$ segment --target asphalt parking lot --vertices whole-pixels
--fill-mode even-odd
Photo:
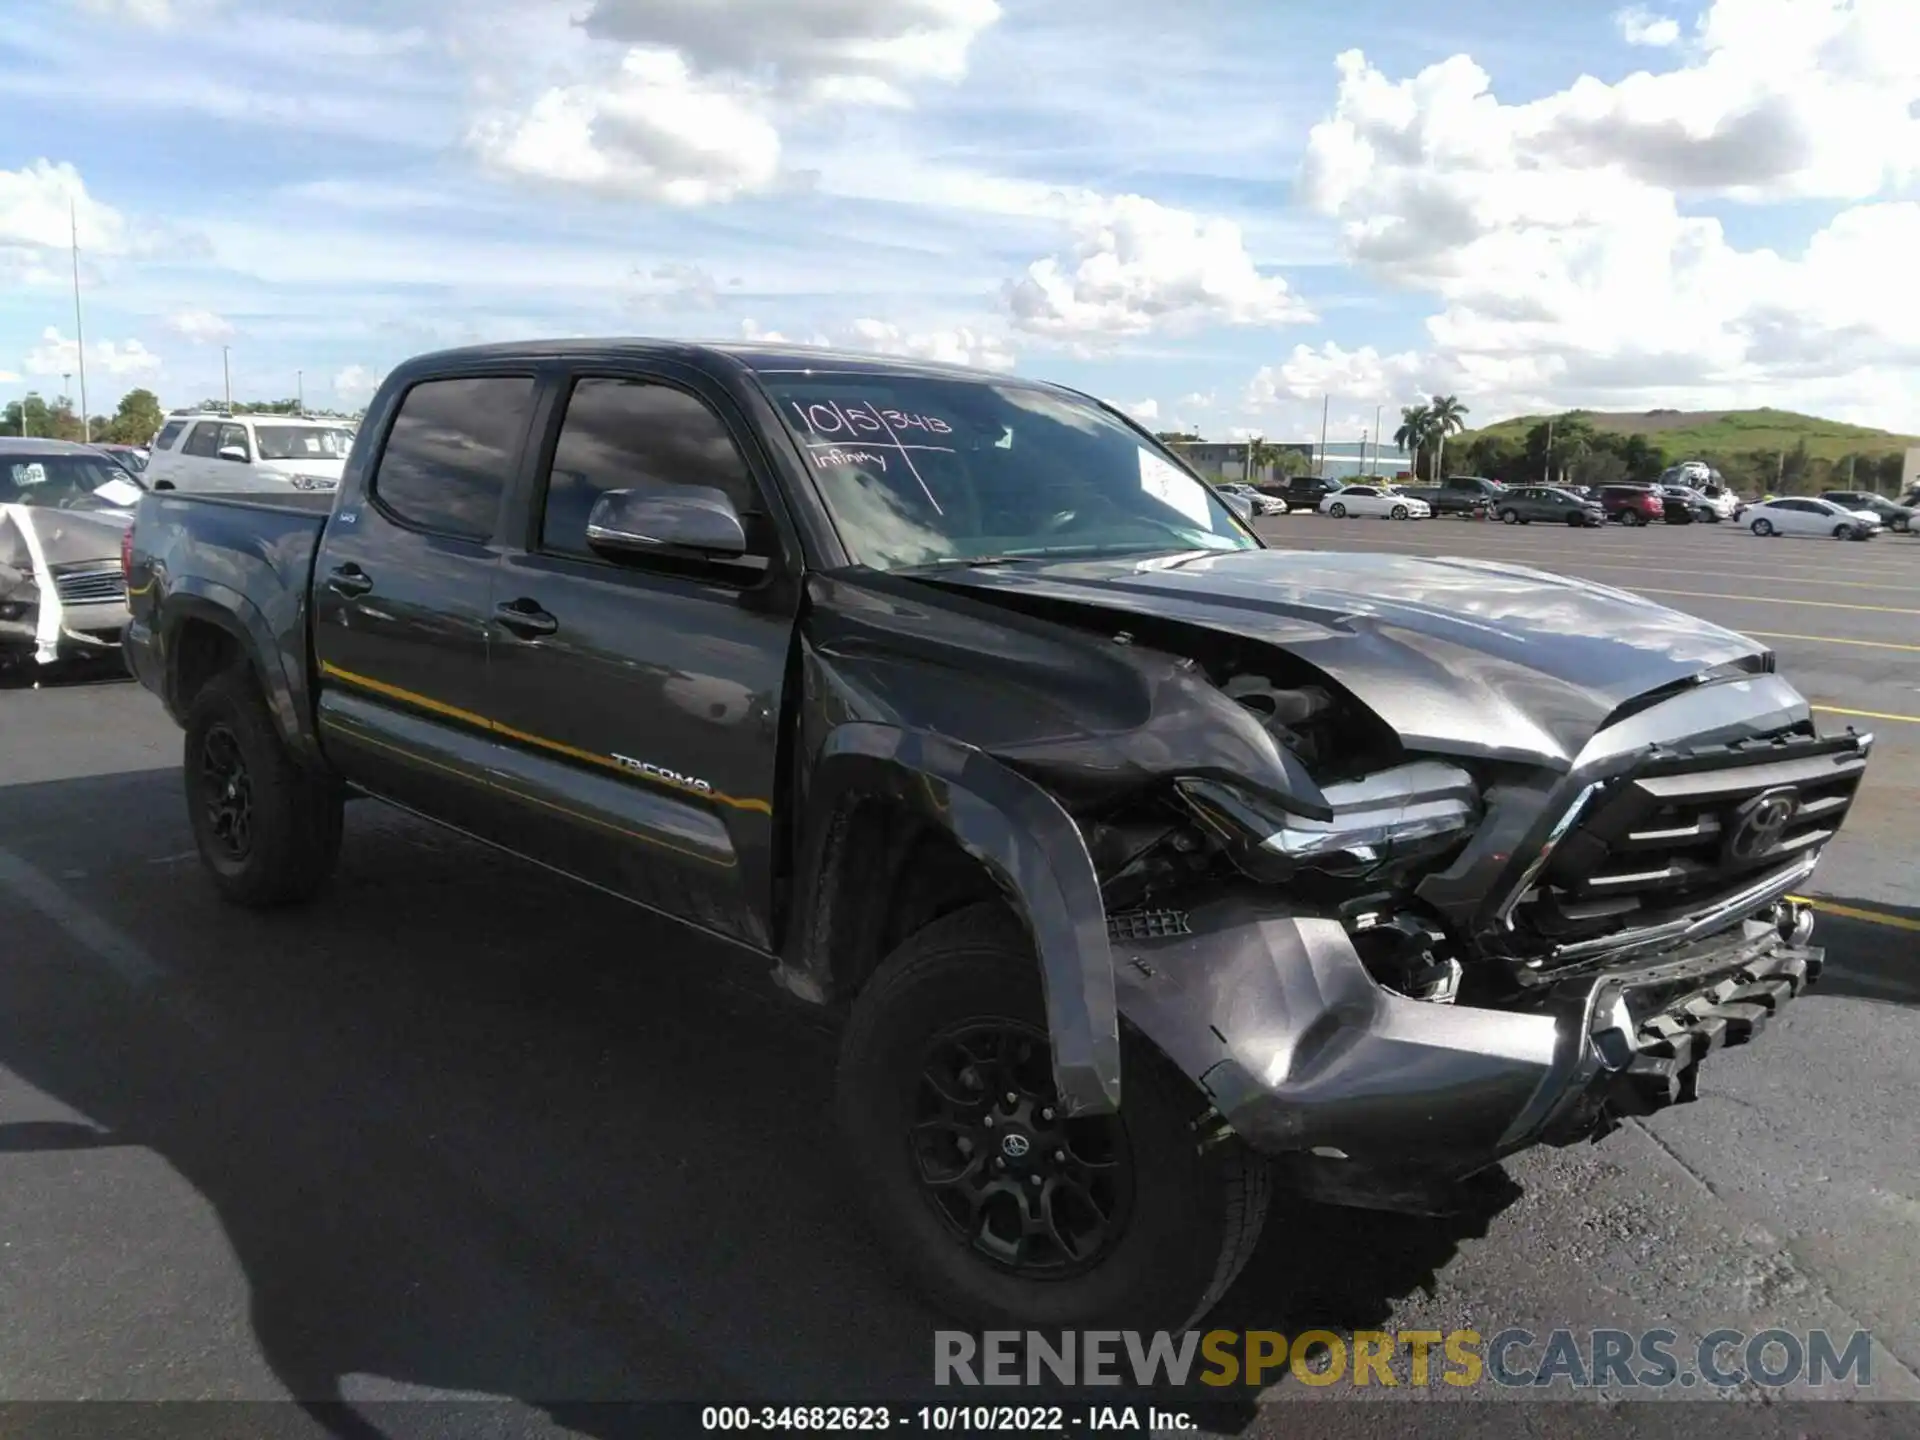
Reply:
[[[0,1401],[499,1398],[490,1430],[615,1429],[595,1400],[788,1398],[843,1402],[929,1394],[934,1318],[891,1284],[847,1203],[827,1123],[832,1038],[788,1020],[758,981],[634,911],[372,805],[353,805],[339,881],[315,908],[267,918],[224,909],[200,880],[178,787],[178,734],[149,694],[121,680],[0,691]],[[1475,1215],[1426,1221],[1287,1204],[1213,1323],[1242,1330],[1528,1328],[1872,1330],[1875,1396],[1920,1399],[1920,1045],[1920,906],[1911,883],[1920,846],[1920,539],[1761,542],[1727,525],[1577,532],[1436,520],[1401,524],[1300,515],[1259,522],[1273,544],[1460,555],[1535,565],[1630,589],[1766,639],[1830,725],[1858,724],[1880,737],[1866,791],[1816,878],[1829,973],[1755,1045],[1723,1053],[1705,1068],[1699,1099],[1588,1147],[1520,1156]],[[464,1432],[465,1419],[373,1408],[378,1427],[315,1412],[334,1433]],[[1292,1409],[1268,1406],[1232,1428],[1282,1434]],[[1282,1381],[1270,1400],[1329,1393]]]

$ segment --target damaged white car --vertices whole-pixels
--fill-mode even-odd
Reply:
[[[109,457],[90,447],[54,439],[0,438],[0,666],[45,666],[64,660],[117,655],[128,614],[121,547],[143,488],[136,479]]]

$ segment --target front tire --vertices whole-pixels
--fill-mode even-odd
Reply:
[[[1329,507],[1329,515],[1333,518],[1345,518],[1347,514],[1347,510],[1344,504],[1340,503],[1335,503]]]
[[[909,938],[885,962],[856,1000],[842,1044],[835,1105],[849,1165],[885,1247],[903,1274],[941,1310],[971,1325],[1068,1330],[1103,1323],[1146,1329],[1183,1330],[1216,1303],[1255,1248],[1268,1205],[1268,1169],[1235,1139],[1204,1147],[1193,1125],[1208,1108],[1204,1097],[1149,1044],[1123,1031],[1124,1102],[1119,1117],[1057,1118],[1039,968],[1024,930],[1002,904],[988,903],[948,915]]]
[[[1842,523],[1833,530],[1833,538],[1844,541],[1854,538],[1855,532],[1855,527]]]
[[[1395,505],[1390,512],[1390,519],[1397,521],[1403,521],[1408,518],[1409,512],[1406,506],[1402,505]]]
[[[1751,533],[1758,537],[1764,538],[1769,537],[1774,533],[1774,526],[1765,518],[1753,521],[1750,527]]]
[[[1511,508],[1505,508],[1500,513],[1500,520],[1507,525],[1518,525],[1520,518],[1517,512]]]
[[[251,668],[242,662],[208,683],[193,700],[186,720],[183,759],[184,788],[197,849],[222,898],[246,908],[267,909],[307,900],[321,889],[334,869],[341,843],[344,794],[336,783],[296,765],[281,741]]]

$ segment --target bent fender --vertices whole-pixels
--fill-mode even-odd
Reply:
[[[1082,835],[1069,813],[1047,791],[981,751],[937,735],[869,722],[846,722],[829,732],[814,763],[809,807],[822,816],[834,815],[847,794],[891,794],[947,830],[967,852],[988,868],[1026,922],[1040,962],[1056,1090],[1068,1115],[1114,1114],[1121,1101],[1120,1055],[1115,977],[1098,878]]]

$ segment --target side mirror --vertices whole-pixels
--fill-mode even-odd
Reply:
[[[587,520],[586,537],[591,548],[612,559],[691,552],[715,558],[736,558],[746,553],[747,543],[744,523],[726,492],[713,487],[686,485],[659,491],[609,490],[596,499]]]
[[[217,453],[218,458],[224,460],[244,463],[248,461],[248,455],[245,449],[235,446],[220,447]]]

